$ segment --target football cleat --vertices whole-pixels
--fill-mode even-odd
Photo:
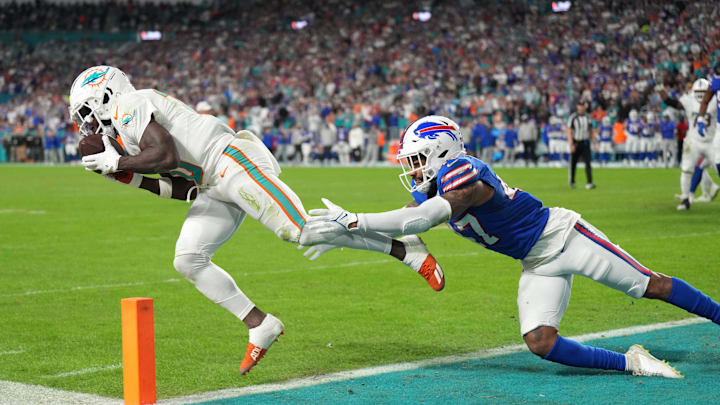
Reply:
[[[441,267],[435,258],[429,252],[423,241],[416,235],[409,235],[397,239],[405,246],[406,255],[403,262],[424,278],[430,286],[436,291],[441,291],[444,287],[445,283],[444,274]]]
[[[277,318],[268,313],[260,325],[249,330],[249,340],[248,347],[240,367],[240,371],[242,375],[247,374],[264,356],[271,345],[278,340],[279,336],[284,334],[284,324]]]
[[[668,378],[684,378],[684,376],[667,362],[658,359],[653,356],[642,346],[637,344],[630,347],[625,355],[626,359],[626,371],[630,371],[634,376],[658,376]]]
[[[701,203],[706,203],[710,202],[716,198],[718,194],[718,191],[720,191],[720,186],[716,185],[718,184],[713,183],[711,186],[709,194],[704,193],[700,196],[694,199],[695,200],[690,202],[692,203],[696,202]]]
[[[685,199],[675,208],[679,211],[683,211],[691,209],[690,208],[690,203],[689,199]]]

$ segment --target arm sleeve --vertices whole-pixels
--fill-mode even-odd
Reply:
[[[436,196],[415,207],[403,208],[396,210],[380,213],[376,213],[358,214],[358,229],[363,232],[379,232],[395,236],[402,234],[408,235],[422,233],[437,225],[450,219],[452,210],[449,202],[440,196]]]

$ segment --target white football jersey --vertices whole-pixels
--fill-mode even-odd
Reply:
[[[199,185],[205,185],[216,168],[216,163],[227,146],[233,139],[235,134],[233,130],[217,118],[211,115],[200,114],[179,100],[162,92],[152,89],[145,89],[120,95],[115,106],[111,106],[112,123],[119,135],[118,140],[130,155],[140,154],[139,144],[146,128],[152,117],[169,132],[173,139],[179,154],[180,165],[171,171],[171,175],[185,178],[194,181]]]
[[[685,93],[678,99],[685,111],[689,128],[687,133],[687,137],[693,140],[697,140],[703,142],[708,142],[713,140],[715,133],[715,129],[717,113],[717,104],[714,96],[709,105],[708,106],[706,114],[706,121],[709,126],[705,136],[701,137],[698,132],[697,123],[697,118],[700,107],[700,102],[698,102],[693,94],[689,93]]]

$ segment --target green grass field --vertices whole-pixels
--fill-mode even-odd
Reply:
[[[396,261],[374,253],[347,250],[331,252],[310,263],[291,245],[283,242],[250,218],[213,259],[229,272],[258,306],[284,320],[288,332],[249,376],[240,376],[237,370],[247,345],[247,330],[241,322],[197,292],[172,266],[174,244],[189,204],[159,199],[148,193],[110,182],[79,167],[0,166],[0,379],[122,398],[120,298],[146,295],[155,299],[155,319],[158,399],[382,364],[460,353],[522,342],[517,321],[516,294],[520,265],[513,260],[479,247],[441,227],[422,236],[443,266],[447,281],[444,292],[433,292],[421,278]],[[597,190],[568,189],[566,169],[498,169],[506,183],[532,192],[548,206],[561,206],[575,210],[650,269],[682,277],[715,298],[720,297],[717,279],[718,202],[694,205],[689,212],[676,212],[673,196],[680,186],[678,169],[596,169]],[[397,168],[286,168],[282,177],[302,198],[307,209],[319,207],[323,195],[353,211],[370,211],[394,209],[411,200],[397,179]],[[658,301],[635,300],[585,279],[576,278],[570,305],[561,326],[561,334],[570,335],[684,318],[691,315]],[[97,372],[72,373],[98,367]]]

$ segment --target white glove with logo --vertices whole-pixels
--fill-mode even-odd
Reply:
[[[357,227],[350,228],[349,225],[358,221],[358,217],[355,213],[351,213],[327,199],[323,198],[321,199],[327,208],[325,209],[313,209],[309,211],[310,216],[307,221],[307,224],[314,233],[321,234],[334,234],[339,235],[348,232],[356,230]]]
[[[105,147],[104,151],[100,153],[83,157],[81,163],[89,171],[98,171],[104,175],[117,172],[118,163],[121,156],[111,144],[107,135],[103,135],[102,139]]]

